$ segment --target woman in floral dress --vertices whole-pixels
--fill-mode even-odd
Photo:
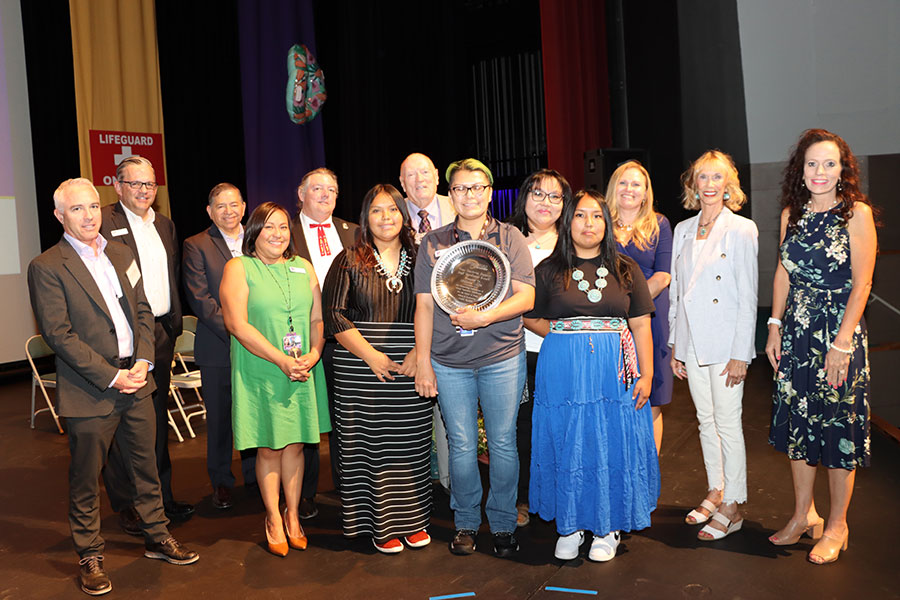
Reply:
[[[834,561],[847,546],[848,530],[846,518],[855,478],[855,468],[869,465],[869,372],[866,329],[863,314],[871,286],[877,246],[873,212],[866,196],[859,189],[859,165],[843,138],[822,129],[804,131],[787,165],[782,186],[781,259],[774,278],[772,316],[768,322],[767,356],[777,372],[769,443],[790,458],[795,494],[795,511],[786,526],[769,538],[774,545],[794,545],[804,533],[820,539],[808,556],[809,561],[819,565]],[[829,469],[830,506],[827,523],[819,516],[812,496],[818,463]]]

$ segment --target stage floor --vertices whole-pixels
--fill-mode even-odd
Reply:
[[[684,514],[705,496],[706,482],[693,408],[684,383],[676,382],[674,402],[665,409],[665,434],[661,456],[662,492],[651,528],[625,536],[615,559],[603,565],[586,560],[587,543],[579,559],[563,563],[553,558],[555,526],[533,517],[531,525],[517,531],[522,550],[514,559],[496,559],[491,553],[491,538],[485,526],[481,531],[475,556],[451,556],[446,547],[453,534],[448,496],[436,490],[431,546],[390,556],[377,553],[368,540],[348,540],[341,536],[339,502],[333,493],[318,496],[320,515],[303,523],[310,540],[309,550],[278,558],[265,551],[264,515],[258,495],[236,487],[234,508],[223,511],[212,508],[205,464],[205,425],[194,418],[199,437],[178,443],[173,434],[170,440],[176,498],[197,504],[197,512],[189,521],[172,525],[173,535],[202,555],[194,566],[178,567],[142,557],[142,541],[121,532],[104,493],[101,504],[103,533],[106,540],[105,565],[113,584],[112,598],[234,598],[423,599],[460,594],[489,599],[571,599],[587,597],[579,592],[547,590],[548,586],[595,592],[599,598],[635,599],[766,598],[900,598],[900,587],[893,544],[900,540],[900,446],[876,430],[872,432],[872,466],[859,472],[849,518],[851,534],[849,548],[834,565],[815,566],[804,559],[812,544],[808,538],[793,547],[773,547],[766,538],[789,519],[793,499],[788,460],[766,444],[771,396],[771,370],[761,357],[750,369],[744,403],[744,428],[748,457],[749,502],[744,508],[744,529],[715,544],[696,541],[697,527],[683,524]],[[27,379],[0,384],[0,598],[79,598],[77,557],[73,550],[67,524],[67,437],[58,435],[48,414],[39,415],[36,430],[29,429],[27,417],[30,393]],[[816,487],[817,504],[823,515],[828,510],[826,474],[820,469]]]

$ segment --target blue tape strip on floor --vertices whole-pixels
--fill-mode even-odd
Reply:
[[[554,591],[574,593],[588,595],[598,595],[598,591],[594,590],[576,589],[570,588],[566,588],[550,586],[546,586],[544,590],[550,591]]]
[[[452,594],[448,595],[436,596],[430,597],[429,600],[446,600],[465,597],[472,597],[477,595],[473,592],[466,592],[464,593]]]

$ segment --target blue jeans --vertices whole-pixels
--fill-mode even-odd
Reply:
[[[524,351],[518,356],[476,369],[455,368],[444,366],[432,360],[437,382],[439,403],[448,434],[451,489],[451,502],[456,528],[477,530],[481,523],[481,501],[483,493],[477,461],[478,430],[477,425],[477,408],[480,400],[484,420],[490,458],[489,470],[490,486],[485,510],[492,533],[514,531],[516,527],[516,505],[518,474],[518,458],[516,446],[516,420],[526,376],[526,360]]]

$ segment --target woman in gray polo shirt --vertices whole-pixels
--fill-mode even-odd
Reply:
[[[428,233],[421,242],[415,272],[416,309],[415,328],[417,358],[416,389],[422,396],[433,397],[439,393],[439,402],[447,430],[450,454],[451,507],[454,512],[456,535],[449,545],[451,553],[464,555],[474,553],[476,533],[481,523],[482,488],[477,463],[477,407],[481,403],[490,455],[490,488],[485,509],[493,537],[494,553],[502,558],[518,551],[518,544],[512,533],[516,526],[516,501],[518,470],[515,425],[526,374],[525,348],[521,315],[534,307],[534,275],[530,255],[523,234],[512,226],[497,221],[486,213],[491,199],[493,178],[489,169],[477,159],[466,159],[450,164],[446,174],[457,218],[453,223]],[[511,285],[505,299],[494,309],[482,311],[463,309],[452,316],[435,307],[430,288],[431,274],[438,256],[456,243],[473,239],[486,241],[496,246],[508,257],[511,270]]]

